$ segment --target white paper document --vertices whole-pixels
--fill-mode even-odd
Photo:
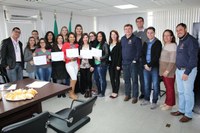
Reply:
[[[40,88],[49,83],[50,82],[42,81],[34,81],[33,83],[26,85],[26,87],[33,88]]]
[[[64,53],[62,52],[51,52],[51,57],[52,61],[64,61]]]
[[[33,60],[35,65],[43,65],[47,64],[47,60],[46,55],[41,55],[43,56],[37,56],[33,57]]]
[[[102,57],[102,50],[94,48],[92,48],[92,55],[95,57]]]
[[[80,50],[80,54],[81,58],[86,59],[92,59],[93,56],[92,51],[93,50]]]
[[[68,58],[77,57],[79,57],[79,52],[78,48],[75,48],[71,49],[66,49],[66,54]]]

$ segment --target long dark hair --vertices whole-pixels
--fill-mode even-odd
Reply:
[[[111,30],[113,31],[110,31],[109,43],[110,45],[113,41],[112,37],[111,36],[112,32],[114,32],[117,36],[116,40],[118,44],[119,42],[119,33],[115,30]]]
[[[84,36],[87,36],[88,38],[88,45],[89,43],[89,35],[87,33],[83,33],[82,37],[81,38],[81,45],[85,44],[84,43],[83,40]]]
[[[36,42],[35,38],[31,36],[32,37],[29,37],[26,48],[28,48],[30,51],[30,39],[34,39],[35,43],[34,42],[34,46],[36,46]]]
[[[165,32],[169,32],[171,37],[172,37],[171,43],[175,43],[176,45],[176,39],[172,30],[168,29],[166,29],[163,33],[163,43],[164,41],[164,34]]]
[[[77,24],[75,27],[74,33],[77,35],[76,30],[78,27],[81,27],[82,31],[82,35],[83,33],[83,28],[81,24]]]
[[[48,42],[48,35],[51,34],[52,34],[53,38],[52,37],[52,43],[54,43],[55,41],[55,36],[53,32],[52,31],[48,31],[45,35],[45,38],[47,43],[51,43],[51,42]]]
[[[99,43],[100,43],[101,46],[107,41],[106,38],[105,33],[103,31],[99,31],[97,34],[97,37],[98,38],[98,34],[101,34],[102,36],[102,40],[103,41],[99,42],[98,39],[97,40],[98,42]]]

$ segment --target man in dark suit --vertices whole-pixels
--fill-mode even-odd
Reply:
[[[23,74],[24,60],[22,48],[22,43],[18,40],[20,36],[21,32],[19,28],[18,27],[14,27],[12,30],[12,32],[11,37],[8,38],[3,40],[1,46],[1,65],[6,69],[8,77],[11,83],[12,82],[18,80],[24,79],[23,78]]]

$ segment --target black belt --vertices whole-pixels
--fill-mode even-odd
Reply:
[[[22,63],[20,62],[15,62],[18,63]]]

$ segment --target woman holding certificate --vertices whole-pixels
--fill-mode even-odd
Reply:
[[[46,48],[47,46],[46,42],[44,38],[41,38],[39,41],[39,48],[37,48],[33,54],[34,58],[34,63],[36,66],[36,70],[39,80],[48,81],[50,81],[51,77],[52,68],[51,67],[51,60],[50,62],[51,56],[51,50]]]
[[[89,35],[86,33],[84,33],[82,37],[80,38],[82,38],[81,43],[82,41],[82,46],[81,44],[79,48],[80,50],[80,59],[81,57],[80,64],[80,80],[81,88],[85,94],[86,99],[87,97],[91,97],[92,96],[91,92],[92,86],[92,73],[94,70],[94,60],[91,53],[91,48],[92,48],[90,44],[89,46]]]
[[[76,36],[73,32],[69,33],[68,38],[69,42],[64,43],[63,47],[62,48],[63,53],[64,51],[64,56],[66,64],[65,65],[67,71],[70,76],[71,80],[70,81],[70,85],[72,88],[72,89],[69,93],[69,97],[73,99],[77,99],[77,95],[75,95],[75,87],[77,79],[78,70],[79,70],[80,59],[78,59],[79,55],[79,53],[78,49],[79,45],[77,44],[75,40],[76,40]]]
[[[64,39],[62,35],[60,33],[58,36],[57,34],[56,40],[56,44],[53,45],[51,53],[52,54],[51,58],[52,56],[52,77],[54,82],[57,83],[61,84],[66,85],[66,82],[67,72],[65,68],[64,56],[62,56],[62,59],[61,60],[57,59],[57,61],[55,57],[55,60],[53,54],[58,54],[59,56],[63,55],[62,49],[64,43]],[[58,95],[59,99],[62,96],[62,97],[66,97],[65,93],[62,94],[62,95]]]
[[[35,69],[36,71],[35,66],[33,60],[33,54],[36,48],[36,41],[34,37],[29,37],[27,45],[24,51],[24,61],[27,62],[26,65],[26,72],[28,73],[28,77],[34,79],[35,79]]]
[[[111,93],[110,98],[115,98],[119,95],[118,94],[120,83],[120,76],[122,60],[122,51],[121,44],[119,40],[119,35],[117,31],[116,30],[112,30],[110,33],[109,42],[110,55],[109,60],[109,71],[110,79],[112,87],[112,95]]]
[[[106,42],[106,37],[104,32],[101,31],[97,33],[97,40],[98,42],[96,48],[92,51],[97,51],[93,54],[95,55],[94,59],[95,57],[95,65],[94,76],[95,80],[98,90],[98,96],[100,97],[104,97],[105,95],[106,85],[107,87],[106,79],[106,75],[108,63],[109,51],[108,44]],[[101,51],[101,53],[100,55],[98,51]]]

